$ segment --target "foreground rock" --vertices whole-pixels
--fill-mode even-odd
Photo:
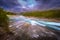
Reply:
[[[14,33],[14,36],[15,38],[13,38],[14,40],[59,40],[57,39],[57,35],[54,32],[42,26],[39,26],[39,25],[32,25],[26,22],[22,23],[24,25],[16,26],[16,25],[13,25],[13,27],[10,27],[11,31]],[[10,38],[11,38],[11,37]],[[12,39],[11,39],[12,40]]]

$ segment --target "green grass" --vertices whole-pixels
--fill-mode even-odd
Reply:
[[[22,15],[27,16],[39,17],[50,18],[60,18],[60,10],[49,10],[45,11],[36,11],[26,12],[22,13]]]
[[[0,28],[3,28],[1,29],[7,32],[10,32],[9,27],[9,18],[7,16],[7,12],[5,11],[1,8],[0,9]]]

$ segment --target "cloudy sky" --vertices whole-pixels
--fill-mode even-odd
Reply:
[[[45,9],[56,8],[60,7],[60,0],[0,0],[0,7],[4,8],[6,10],[18,12],[22,11],[33,10],[40,10]]]

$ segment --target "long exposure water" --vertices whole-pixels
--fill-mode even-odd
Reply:
[[[31,19],[27,18],[23,16],[14,16],[16,17],[11,17],[10,20],[12,21],[16,21],[16,22],[20,21],[24,21],[30,23],[32,25],[36,25],[37,24],[41,26],[47,26],[57,30],[60,30],[60,23],[54,22],[43,21],[38,19],[39,20],[33,19],[35,18]],[[18,24],[18,23],[17,22],[17,24]]]
[[[39,35],[41,34],[41,35],[44,35],[43,33],[45,33],[51,36],[50,34],[52,34],[55,35],[55,33],[54,32],[51,32],[51,30],[53,30],[60,33],[60,22],[58,23],[58,22],[49,22],[49,21],[43,21],[44,20],[36,19],[36,18],[29,18],[29,17],[25,17],[25,16],[8,16],[10,20],[11,23],[10,23],[10,26],[9,27],[14,27],[17,28],[17,30],[15,29],[16,33],[19,34],[18,32],[19,32],[20,29],[23,30],[27,31],[28,30],[28,32],[27,33],[29,34],[29,36],[31,36],[32,38],[35,37],[36,38],[39,37]],[[28,27],[25,28],[25,27],[22,26],[26,26],[26,25],[31,27],[28,28]],[[47,31],[47,29],[46,28],[48,28],[48,30],[50,30],[50,31]],[[59,38],[59,35],[58,35],[58,38]],[[40,32],[40,34],[38,34]],[[20,33],[21,34],[21,32]],[[35,26],[36,26],[36,27]],[[18,31],[17,31],[18,30]],[[42,30],[42,31],[41,30]],[[43,33],[42,33],[43,32]]]

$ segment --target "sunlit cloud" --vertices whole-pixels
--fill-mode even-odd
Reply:
[[[0,7],[5,8],[3,9],[15,12],[27,11],[35,9],[33,10],[37,9],[36,10],[48,9],[52,8],[56,8],[60,7],[60,0],[0,0]],[[17,9],[17,10],[16,11],[16,9]]]
[[[27,1],[23,0],[18,0],[18,2],[21,6],[21,8],[30,9],[28,8],[32,9],[31,8],[33,9],[36,5],[36,1],[34,0],[25,0]]]

